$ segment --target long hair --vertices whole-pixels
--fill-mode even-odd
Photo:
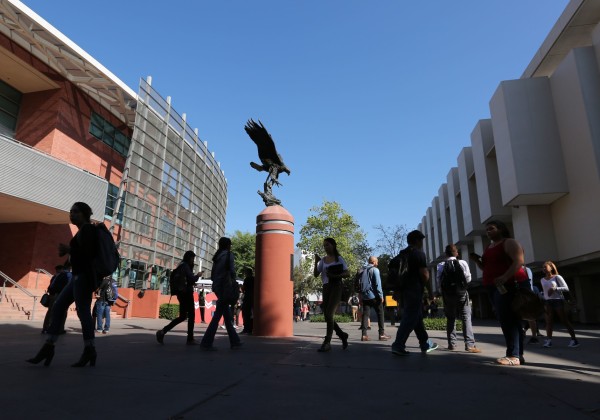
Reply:
[[[496,227],[501,233],[503,239],[511,238],[511,235],[509,230],[505,223],[502,222],[498,220],[494,220],[487,222],[486,225],[487,226],[491,225]]]
[[[221,237],[218,242],[218,248],[212,259],[213,263],[216,260],[221,253],[226,251],[230,248],[232,243],[230,238],[226,237]]]
[[[339,260],[340,255],[337,249],[337,245],[336,241],[332,238],[328,238],[330,237],[324,239],[324,242],[327,242],[333,246],[333,250],[336,260],[337,263]]]
[[[91,208],[87,203],[81,202],[75,202],[72,206],[72,207],[76,207],[81,213],[85,219],[86,222],[91,222],[91,216],[93,212]]]
[[[542,265],[545,266],[547,265],[550,266],[550,270],[552,275],[559,275],[556,265],[551,261],[547,261]]]

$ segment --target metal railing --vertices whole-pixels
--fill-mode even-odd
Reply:
[[[121,295],[117,295],[117,300],[121,300],[121,301],[125,302],[125,306],[124,310],[123,319],[127,319],[128,317],[129,304],[131,303],[131,300],[123,297]]]
[[[6,283],[8,282],[12,284],[14,289],[19,291],[25,294],[33,299],[33,305],[32,309],[30,313],[30,319],[31,321],[35,320],[35,312],[38,300],[38,296],[33,295],[31,292],[19,284],[4,273],[0,270],[0,277],[4,279],[2,286],[2,295],[3,299],[6,299]]]
[[[51,277],[53,275],[46,270],[41,268],[37,268],[36,270],[37,272],[35,284],[35,288],[38,289],[38,281],[40,272],[45,274]]]

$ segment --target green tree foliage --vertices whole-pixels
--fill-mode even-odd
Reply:
[[[296,246],[309,253],[310,267],[311,273],[314,262],[313,258],[314,254],[324,255],[323,244],[323,238],[330,237],[336,240],[338,251],[348,264],[349,270],[352,275],[365,264],[371,250],[366,240],[366,236],[352,216],[342,209],[339,203],[335,202],[324,201],[322,205],[311,209],[311,213],[300,230],[300,240]],[[345,283],[351,283],[351,279],[345,279]]]
[[[243,269],[247,267],[254,269],[255,263],[256,234],[247,232],[242,232],[238,230],[231,235],[232,245],[232,252],[235,258],[236,274],[238,278],[243,278]]]
[[[309,258],[301,261],[299,266],[293,268],[294,292],[299,294],[301,296],[307,296],[310,294],[315,294],[321,297],[322,289],[322,283],[320,278],[315,278],[313,274],[313,260]]]

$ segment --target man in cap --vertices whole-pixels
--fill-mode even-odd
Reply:
[[[400,326],[398,327],[396,339],[392,345],[392,354],[403,356],[411,354],[406,349],[406,342],[411,332],[414,331],[419,341],[421,352],[425,354],[438,348],[437,344],[432,342],[429,338],[423,323],[423,293],[424,287],[431,291],[425,253],[423,251],[423,240],[425,236],[422,232],[415,230],[407,235],[408,247],[400,252],[402,259],[406,260],[408,264],[408,270],[400,290],[402,296],[403,306],[403,312]]]

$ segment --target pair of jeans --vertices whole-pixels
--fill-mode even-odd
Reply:
[[[187,319],[188,320],[187,337],[187,341],[193,340],[193,334],[195,319],[195,312],[194,303],[193,292],[189,291],[184,291],[176,295],[179,303],[179,314],[178,318],[174,319],[162,330],[165,334],[177,325]]]
[[[522,323],[521,317],[513,310],[512,305],[517,287],[529,288],[529,282],[520,283],[516,286],[513,282],[508,282],[504,284],[508,292],[502,295],[498,290],[496,286],[487,286],[489,295],[492,302],[503,333],[506,345],[506,356],[522,358],[524,350],[524,340],[525,334]]]
[[[468,292],[463,295],[443,295],[444,306],[444,310],[447,320],[446,328],[448,344],[449,347],[455,347],[457,338],[456,329],[456,318],[458,317],[462,320],[463,326],[463,334],[465,346],[467,348],[475,347],[475,342],[471,318],[472,314]]]
[[[323,312],[326,323],[326,335],[324,343],[330,343],[334,330],[340,339],[345,333],[333,319],[340,302],[342,294],[342,281],[329,281],[328,283],[323,285],[323,305],[322,303]]]
[[[375,299],[367,299],[369,300],[362,299],[363,307],[361,324],[362,334],[363,336],[367,336],[368,323],[370,315],[371,309],[372,307],[375,311],[378,319],[378,324],[379,336],[383,336],[385,332],[384,327],[384,322],[383,305],[381,300]]]
[[[210,323],[209,324],[201,341],[201,345],[207,348],[212,347],[219,322],[222,316],[227,331],[230,343],[232,346],[240,343],[240,339],[233,325],[232,314],[229,304],[222,302],[222,299],[219,299],[216,304],[216,309]]]
[[[93,279],[87,279],[85,275],[73,275],[72,279],[61,292],[54,303],[52,309],[50,325],[48,331],[51,341],[56,341],[60,333],[64,330],[64,326],[68,310],[70,305],[75,302],[78,317],[81,323],[83,338],[86,343],[93,342],[95,335],[91,307],[93,288]]]
[[[430,347],[429,338],[423,323],[423,310],[422,299],[423,293],[421,289],[416,287],[407,289],[402,292],[403,310],[400,326],[398,328],[396,337],[392,347],[400,350],[404,350],[406,346],[406,342],[411,332],[414,331],[418,339],[422,351],[426,350]]]
[[[97,330],[105,331],[109,331],[110,327],[110,315],[111,305],[109,305],[107,301],[97,300],[96,303],[96,308]],[[105,321],[104,324],[104,328],[102,327],[103,321],[103,317]]]

